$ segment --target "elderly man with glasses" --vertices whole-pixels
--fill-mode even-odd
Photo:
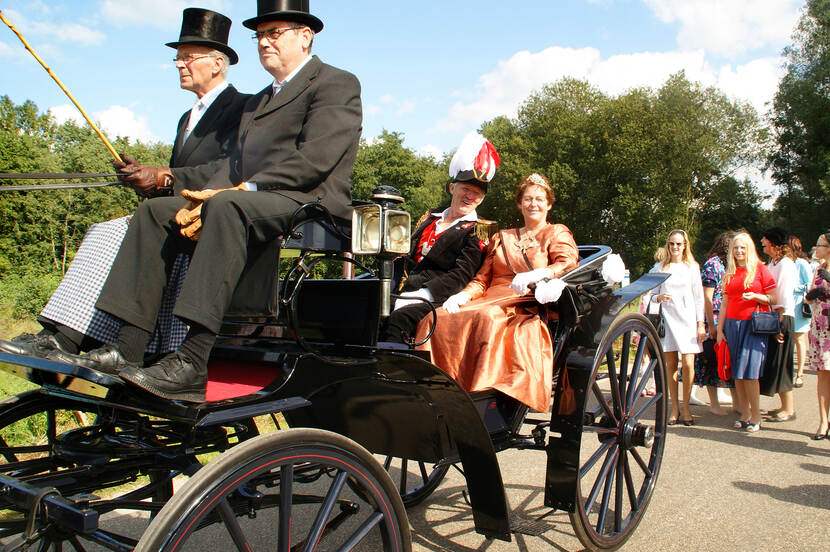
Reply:
[[[237,63],[238,55],[227,43],[232,20],[219,13],[199,8],[186,8],[183,13],[179,40],[165,44],[176,50],[175,65],[178,69],[181,88],[197,95],[197,104],[183,114],[179,122],[169,165],[164,167],[146,166],[127,156],[122,156],[127,163],[114,163],[115,168],[123,175],[122,182],[144,197],[180,194],[182,190],[200,190],[235,145],[242,109],[250,95],[240,93],[226,81],[229,66]],[[58,360],[67,360],[63,353],[76,354],[116,340],[121,322],[94,307],[126,232],[130,216],[93,225],[85,237],[67,273],[38,318],[44,330],[35,335],[25,334],[8,343],[0,343],[0,348],[9,352],[45,356]],[[174,259],[163,315],[159,317],[156,331],[147,348],[148,353],[164,353],[175,349],[184,338],[188,328],[171,314],[176,288],[187,267],[188,257],[183,254]]]
[[[160,397],[191,402],[204,402],[207,379],[207,361],[231,298],[248,260],[248,249],[274,240],[286,231],[290,218],[301,204],[317,202],[339,218],[350,217],[350,177],[359,141],[362,119],[359,81],[351,74],[323,63],[310,53],[314,36],[322,30],[323,22],[309,13],[307,0],[258,0],[257,16],[242,23],[256,32],[254,36],[262,65],[274,81],[247,102],[239,127],[239,139],[229,159],[207,181],[202,192],[183,192],[184,198],[154,198],[139,206],[96,306],[124,322],[115,347],[90,352],[87,359],[101,371],[119,374],[124,380]],[[158,313],[169,266],[163,261],[173,253],[193,251],[190,266],[173,313],[189,325],[188,335],[178,350],[145,368],[138,365]],[[198,238],[197,244],[183,236]]]

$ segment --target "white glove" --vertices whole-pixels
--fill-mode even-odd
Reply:
[[[625,273],[625,266],[619,254],[610,254],[604,261],[601,270],[601,276],[607,283],[612,285],[620,282],[624,279]]]
[[[551,277],[551,271],[546,268],[541,268],[530,271],[516,274],[511,283],[510,286],[513,291],[521,295],[527,293],[530,283],[536,283],[543,279]]]
[[[396,300],[393,311],[409,305],[418,304],[423,304],[423,301],[414,298],[422,298],[430,302],[434,301],[433,295],[428,288],[422,288],[415,291],[405,292],[400,294],[401,297]],[[414,299],[406,299],[408,298],[412,298]]]
[[[442,304],[443,308],[449,313],[455,313],[459,312],[461,306],[467,303],[471,298],[470,294],[462,291],[451,296]]]
[[[534,295],[536,300],[540,303],[544,304],[557,301],[560,297],[563,290],[566,286],[565,282],[558,278],[555,279],[538,282],[536,286]]]

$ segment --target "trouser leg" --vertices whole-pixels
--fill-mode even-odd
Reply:
[[[408,343],[414,336],[418,324],[424,317],[429,316],[432,310],[429,304],[423,303],[405,306],[392,312],[381,331],[380,340],[393,342]],[[436,308],[441,305],[435,305]]]
[[[283,233],[292,214],[300,204],[296,201],[274,192],[246,192],[234,190],[220,193],[206,201],[202,210],[203,225],[198,244],[193,253],[189,269],[174,309],[174,315],[206,328],[215,334],[221,327],[222,319],[247,260],[247,249],[249,244],[273,241]]]
[[[153,198],[141,203],[132,219],[113,266],[96,305],[97,308],[147,332],[152,332],[156,321],[169,271],[178,253],[192,251],[193,243],[181,236],[174,220],[175,213],[187,204],[185,199],[177,197]]]

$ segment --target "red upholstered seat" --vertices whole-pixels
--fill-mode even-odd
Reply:
[[[225,359],[212,359],[208,366],[208,380],[206,394],[206,401],[219,401],[248,395],[259,391],[279,376],[279,367],[273,364],[252,362],[247,361],[243,364]]]

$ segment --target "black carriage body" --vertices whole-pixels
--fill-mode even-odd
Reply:
[[[495,394],[471,397],[440,369],[429,362],[428,353],[376,341],[384,286],[378,279],[303,281],[297,287],[285,282],[262,290],[271,309],[253,313],[251,297],[244,297],[232,318],[228,320],[213,352],[211,363],[232,363],[239,371],[258,370],[269,372],[269,384],[244,396],[195,405],[166,401],[134,390],[116,379],[94,371],[41,359],[0,353],[0,367],[42,386],[41,393],[84,401],[99,407],[164,418],[204,432],[215,426],[243,422],[257,415],[281,412],[291,427],[323,429],[345,436],[377,454],[445,464],[461,461],[466,478],[477,531],[489,537],[510,540],[510,526],[504,488],[496,456],[497,451],[512,447],[543,449],[548,454],[544,504],[574,513],[585,404],[597,371],[597,352],[610,325],[623,310],[666,277],[647,276],[616,292],[600,278],[600,268],[611,249],[604,246],[582,246],[580,266],[563,278],[568,284],[550,320],[555,352],[553,409],[549,422],[538,424],[549,431],[548,438],[520,436],[518,430],[528,409]],[[252,259],[251,274],[273,269],[279,257],[263,250]],[[310,249],[342,249],[343,243],[328,230],[314,235],[313,226],[307,228],[321,245]],[[290,298],[278,308],[281,293]],[[296,264],[306,274],[305,259]]]

